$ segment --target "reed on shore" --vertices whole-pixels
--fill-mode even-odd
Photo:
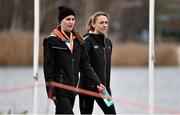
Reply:
[[[0,64],[1,66],[8,65],[32,65],[33,63],[33,33],[31,32],[16,30],[12,30],[10,31],[6,31],[0,32],[0,50],[1,48],[0,55]],[[131,42],[132,43],[126,42],[128,43],[113,43],[112,61],[112,65],[117,66],[147,66],[148,64],[148,44]],[[170,66],[178,65],[178,53],[177,55],[178,44],[168,43],[158,43],[156,44],[155,45],[155,60],[156,60],[155,64],[158,65],[172,65]],[[39,64],[42,64],[42,58],[43,50],[42,52],[43,46],[43,40],[46,35],[41,35],[40,39],[39,52]]]

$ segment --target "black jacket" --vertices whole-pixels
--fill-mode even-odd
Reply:
[[[99,85],[101,83],[96,74],[90,65],[89,58],[86,50],[84,44],[80,44],[78,40],[79,39],[74,39],[73,48],[73,52],[72,54],[68,47],[63,40],[55,36],[51,36],[49,37],[44,39],[43,43],[44,49],[44,58],[43,62],[44,72],[46,82],[54,81],[55,82],[61,83],[75,87],[77,87],[78,81],[78,73],[80,72],[86,75],[95,85]],[[64,96],[74,96],[77,94],[74,92],[70,91],[60,88],[55,88],[55,94],[53,95]],[[47,87],[47,91],[49,91],[49,87]]]
[[[104,35],[88,34],[85,38],[86,45],[90,59],[91,66],[92,66],[95,72],[96,72],[100,79],[102,83],[107,89],[110,93],[110,78],[111,60],[112,48],[112,44],[110,40],[106,38],[105,37]],[[81,77],[80,83],[80,87],[88,89],[90,89],[94,90],[96,86],[93,85],[91,81],[90,82],[86,76],[87,75],[82,74]]]

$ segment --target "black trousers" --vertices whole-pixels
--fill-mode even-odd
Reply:
[[[107,106],[106,105],[103,99],[101,98],[89,96],[81,94],[79,94],[79,98],[80,110],[81,114],[92,114],[94,105],[94,101],[95,99],[97,103],[100,107],[104,113],[105,114],[116,114],[116,113],[115,109],[114,104],[109,107]]]
[[[56,109],[55,114],[74,114],[73,109],[74,104],[75,100],[75,97],[58,97],[60,96],[56,97],[56,101],[54,101],[56,106]]]

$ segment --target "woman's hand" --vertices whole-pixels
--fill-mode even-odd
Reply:
[[[107,88],[102,84],[101,84],[97,86],[98,90],[101,91]]]
[[[47,97],[50,99],[55,101],[56,100],[56,96],[51,96],[53,97]]]

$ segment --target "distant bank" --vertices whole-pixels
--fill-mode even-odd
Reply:
[[[33,33],[29,32],[15,31],[6,31],[4,32],[0,32],[0,50],[1,48],[0,55],[0,64],[1,66],[6,65],[32,65],[33,61]],[[132,43],[126,42],[128,43],[113,43],[112,64],[112,65],[117,66],[144,66],[148,65],[148,44],[131,42]],[[155,56],[156,60],[155,65],[159,65],[161,66],[165,65],[170,66],[175,66],[179,64],[180,64],[180,44],[170,43],[155,43]],[[40,41],[40,43],[39,64],[42,64],[42,48],[43,50],[42,42],[44,38],[42,34]]]

